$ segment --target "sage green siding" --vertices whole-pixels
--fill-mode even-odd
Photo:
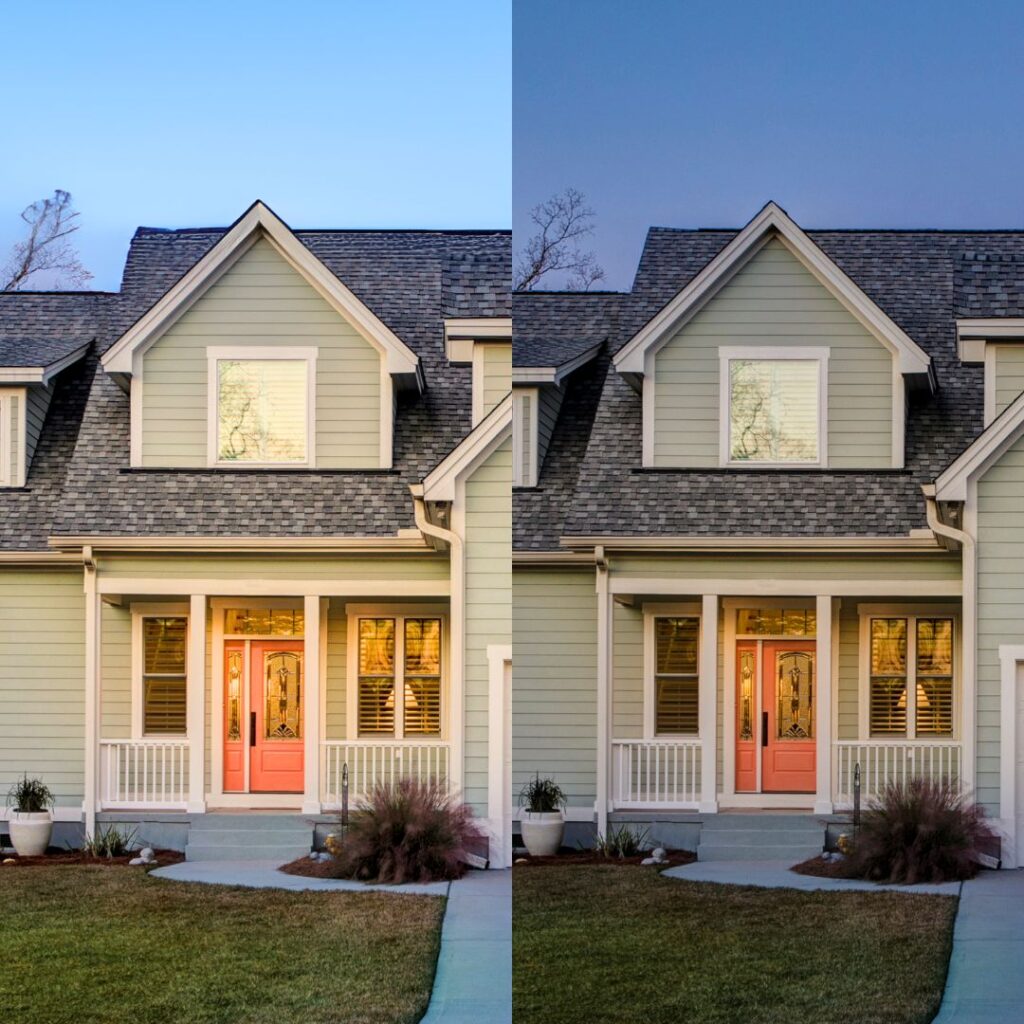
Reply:
[[[1006,407],[1024,391],[1024,345],[997,344],[992,346],[994,352],[995,368],[995,415],[999,415]]]
[[[126,607],[115,607],[103,603],[101,607],[100,637],[101,659],[101,714],[100,739],[132,739],[132,620],[130,610]]]
[[[483,391],[483,415],[489,412],[511,391],[512,345],[505,343],[487,343],[480,346],[483,363],[482,383]]]
[[[465,538],[465,589],[464,732],[465,799],[478,815],[486,815],[488,802],[489,671],[488,646],[511,644],[511,516],[511,440],[507,439],[473,473],[466,483]]]
[[[40,777],[56,794],[58,806],[80,808],[83,797],[84,747],[84,630],[85,607],[82,573],[3,569],[0,573],[0,659],[5,667],[0,683],[0,791],[4,792],[23,772]]]
[[[325,686],[326,705],[324,737],[330,740],[346,739],[347,719],[347,617],[344,602],[340,600],[330,601],[326,623],[321,627],[327,629],[327,658]]]
[[[860,653],[859,620],[856,600],[844,599],[840,606],[838,627],[839,635],[837,693],[835,702],[837,729],[836,738],[842,740],[859,739],[859,673]]]
[[[765,245],[656,355],[654,464],[658,466],[711,467],[719,465],[720,398],[719,348],[723,346],[797,346],[828,347],[828,461],[833,468],[880,468],[892,466],[893,357],[777,238]]]
[[[1000,701],[1001,683],[999,647],[1005,644],[1020,644],[1024,635],[1024,533],[1021,529],[1021,510],[1024,506],[1024,441],[1018,439],[979,480],[977,488],[977,553],[976,794],[991,814],[998,815],[1000,780]]]
[[[597,606],[594,569],[565,570],[522,569],[515,573],[513,609],[513,676],[512,713],[513,795],[535,773],[553,778],[565,791],[570,807],[592,810],[596,797],[597,629]]]
[[[148,467],[198,467],[207,466],[208,402],[207,346],[317,347],[316,382],[316,456],[318,468],[374,468],[380,466],[380,414],[382,397],[379,353],[264,239],[258,241],[185,312],[143,356],[142,461]]]

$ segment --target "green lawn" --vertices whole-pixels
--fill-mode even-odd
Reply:
[[[843,1024],[923,1024],[933,1019],[941,999],[952,940],[956,899],[883,893],[812,893],[690,883],[660,877],[655,869],[608,866],[516,868],[513,887],[513,995],[515,1024]]]
[[[436,897],[367,893],[305,893],[172,883],[124,868],[58,867],[0,869],[0,1018],[13,1024],[241,1024],[410,1024],[420,1019],[429,1001],[439,943],[443,901]]]

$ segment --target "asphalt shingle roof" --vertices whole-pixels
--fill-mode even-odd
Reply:
[[[444,355],[443,320],[456,308],[461,316],[508,315],[510,282],[510,235],[506,232],[384,231],[300,231],[295,234],[420,357],[427,386],[423,394],[400,396],[394,431],[394,469],[386,472],[282,472],[138,471],[129,469],[129,398],[92,358],[62,372],[25,490],[0,490],[0,548],[42,549],[49,535],[96,534],[165,535],[385,535],[414,524],[408,485],[421,479],[470,430],[471,368],[451,365]],[[61,339],[73,339],[76,346],[95,340],[95,355],[101,354],[215,244],[225,229],[161,230],[142,228],[133,237],[119,293],[0,294],[0,354],[6,339],[23,338],[33,342],[34,359]]]
[[[718,470],[641,470],[641,396],[607,365],[582,460],[577,453],[581,439],[559,422],[540,479],[574,480],[571,497],[550,505],[521,490],[514,497],[517,548],[556,548],[558,536],[627,535],[673,536],[814,535],[849,536],[899,535],[926,524],[920,485],[933,479],[982,430],[983,384],[981,367],[961,365],[955,349],[955,316],[1016,315],[1023,293],[1017,273],[1024,265],[1024,232],[809,231],[810,237],[932,358],[939,390],[933,395],[912,394],[908,405],[905,470],[865,472]],[[631,293],[620,297],[610,331],[603,324],[587,339],[592,343],[607,339],[612,355],[736,235],[731,231],[694,231],[657,228],[650,230]],[[543,365],[545,332],[551,332],[551,350],[560,355],[563,336],[578,336],[573,323],[559,319],[527,334],[520,352],[520,307],[528,322],[539,320],[531,295],[515,295],[515,361]],[[579,308],[580,336],[602,314],[602,298],[578,295],[561,303],[560,310]]]

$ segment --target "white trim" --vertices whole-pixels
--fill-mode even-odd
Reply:
[[[102,366],[110,374],[128,374],[132,372],[132,352],[144,351],[246,251],[259,236],[265,236],[282,257],[380,352],[391,374],[414,378],[421,383],[419,358],[303,244],[280,218],[262,202],[256,201],[208,252],[102,356]]]
[[[858,626],[858,739],[863,742],[938,741],[961,741],[965,732],[962,661],[962,627],[960,606],[949,604],[903,602],[899,603],[861,603],[857,604]],[[907,729],[905,735],[891,734],[872,736],[870,729],[870,623],[873,618],[898,618],[907,620]],[[948,736],[934,735],[916,736],[916,621],[921,618],[950,618],[953,623],[953,671],[951,701],[952,705],[952,734]]]
[[[208,346],[206,350],[207,366],[207,465],[212,468],[250,470],[264,468],[301,467],[316,468],[316,419],[317,347],[299,346]],[[305,455],[304,459],[279,462],[232,461],[219,459],[219,381],[218,366],[221,361],[276,361],[305,362],[306,388],[306,424]],[[380,401],[385,405],[383,394]]]
[[[816,788],[814,810],[815,814],[831,814],[833,810],[832,789],[833,740],[834,734],[833,709],[838,683],[838,672],[834,634],[838,633],[838,622],[833,624],[834,603],[830,595],[817,594],[816,599],[816,623],[815,654],[817,665],[817,692],[815,748],[816,754]]]
[[[701,749],[701,788],[699,809],[703,813],[714,813],[718,811],[717,794],[717,679],[719,600],[717,594],[703,593],[702,600],[699,667],[699,703],[698,712]]]
[[[828,468],[828,367],[830,351],[829,347],[769,346],[720,346],[718,350],[719,365],[719,461],[721,466],[761,469]],[[731,380],[730,365],[732,361],[768,362],[773,361],[818,362],[817,400],[818,426],[817,448],[819,457],[814,461],[784,462],[737,460],[731,459]],[[645,401],[644,413],[646,418],[647,405]]]
[[[1014,443],[1024,434],[1024,392],[1009,404],[1003,411],[935,480],[936,499],[940,501],[966,501],[969,482],[975,480]]]
[[[513,445],[513,486],[522,487],[535,487],[538,481],[539,417],[539,388],[517,388],[513,390],[513,425],[512,429]],[[524,439],[524,427],[527,421],[522,409],[525,399],[529,400],[529,424],[528,435],[531,443],[527,446]]]
[[[378,578],[361,580],[257,579],[220,579],[157,577],[117,577],[103,576],[96,587],[101,594],[144,594],[156,596],[179,596],[184,593],[203,594],[208,596],[244,598],[285,597],[301,594],[341,597],[357,594],[367,597],[448,597],[452,588],[448,578],[433,580],[391,580]]]
[[[303,657],[305,672],[305,688],[303,698],[304,732],[304,787],[302,809],[302,814],[317,814],[321,813],[320,792],[320,779],[321,740],[324,727],[320,712],[321,704],[321,692],[326,690],[326,681],[320,677],[322,638],[326,624],[321,621],[322,599],[317,595],[307,595],[304,599]]]
[[[489,850],[490,866],[496,868],[512,867],[512,824],[513,806],[510,774],[505,768],[510,761],[510,737],[509,706],[511,683],[512,645],[492,645],[486,647],[489,683],[488,694],[488,813],[490,837]]]
[[[757,251],[769,237],[777,236],[807,268],[896,358],[903,374],[930,374],[931,362],[929,356],[828,257],[776,203],[770,201],[693,279],[614,356],[615,369],[622,374],[642,374],[645,368],[643,356],[650,348],[661,345]]]
[[[1024,339],[1024,318],[1014,317],[997,317],[995,318],[961,318],[956,320],[957,338],[959,342],[970,340],[976,340],[985,341],[996,338],[1011,339]]]
[[[247,793],[222,793],[215,804],[211,802],[208,808],[210,812],[222,809],[278,810],[293,810],[305,813],[301,811],[303,804],[303,794],[279,793]]]
[[[815,801],[815,794],[811,793],[798,794],[778,793],[734,793],[727,796],[723,794],[720,805],[724,809],[805,809],[810,812],[821,813],[814,811]]]
[[[189,619],[190,605],[184,602],[153,603],[147,602],[133,602],[130,609],[131,619],[131,738],[136,741],[147,739],[165,739],[169,741],[187,739],[187,730],[181,734],[163,734],[146,736],[144,732],[144,691],[143,687],[144,661],[143,619],[151,617],[179,617]],[[188,654],[188,638],[186,635],[186,696],[188,692],[187,674],[189,669]]]
[[[380,405],[379,456],[379,469],[391,469],[393,465],[393,439],[395,418],[397,413],[396,386],[387,369],[386,365],[381,360],[380,369],[380,394],[379,401]]]
[[[460,443],[425,476],[422,484],[424,501],[454,501],[456,494],[456,485],[481,462],[491,455],[512,433],[512,395],[510,391]]]
[[[678,595],[688,596],[699,593],[754,598],[761,596],[812,596],[819,593],[829,593],[833,596],[859,596],[873,594],[883,597],[955,597],[961,594],[961,580],[842,579],[710,579],[679,577],[631,577],[617,576],[611,581],[612,594],[638,595],[657,594],[667,597]]]
[[[485,416],[484,394],[485,388],[486,371],[484,349],[480,346],[474,345],[472,356],[471,426],[475,428]]]
[[[892,413],[891,452],[891,464],[893,469],[903,469],[905,464],[906,398],[906,383],[895,360],[892,369],[892,394],[893,398]]]
[[[1002,832],[1002,859],[1004,867],[1014,868],[1021,865],[1021,851],[1017,849],[1018,824],[1017,817],[1024,809],[1021,805],[1021,795],[1017,792],[1018,770],[1018,746],[1024,738],[1017,735],[1017,706],[1021,696],[1018,684],[1018,675],[1024,663],[1024,645],[999,645],[1001,690],[1000,699],[1001,734],[1000,739],[1000,824]]]
[[[166,552],[189,551],[229,551],[233,553],[250,553],[265,554],[269,551],[300,554],[319,553],[341,553],[352,554],[389,552],[437,554],[418,529],[399,529],[395,535],[342,537],[336,536],[315,537],[311,536],[159,536],[50,536],[47,541],[50,547],[71,552],[88,546],[95,552],[128,551]]]
[[[693,618],[698,621],[698,652],[700,648],[703,633],[701,620],[702,606],[699,602],[645,604],[643,610],[643,740],[654,741],[678,739],[695,740],[699,738],[699,729],[694,733],[660,734],[656,732],[656,695],[655,682],[657,662],[655,619],[668,617]],[[698,684],[699,688],[700,657],[698,653]]]
[[[457,358],[451,354],[451,345],[460,341],[477,342],[512,341],[513,322],[511,317],[479,317],[475,318],[445,318],[444,323],[445,342],[449,360],[456,362],[467,361],[464,356]]]
[[[513,366],[512,373],[512,383],[516,385],[544,385],[548,384],[560,385],[566,377],[580,367],[591,361],[601,349],[603,342],[597,344],[577,355],[556,366],[545,366],[541,367],[527,366]]]
[[[14,367],[0,366],[0,384],[48,385],[54,377],[64,369],[80,360],[88,350],[89,343],[81,346],[70,353],[44,366],[22,367]]]
[[[97,588],[97,570],[90,551],[83,554],[84,570],[85,619],[84,624],[84,734],[83,813],[86,836],[94,836],[99,798],[98,786],[100,775],[99,767],[100,753],[99,735],[101,719],[101,699],[102,607]]]
[[[0,486],[16,486],[12,471],[10,435],[12,426],[11,399],[21,393],[17,390],[0,390]]]
[[[595,552],[596,567],[595,578],[597,624],[596,635],[597,648],[596,671],[596,769],[595,773],[596,793],[596,828],[599,836],[607,836],[608,816],[611,802],[610,771],[612,748],[613,652],[613,605],[610,592],[610,572],[602,550]]]
[[[995,346],[986,346],[984,353],[984,401],[983,424],[984,428],[988,427],[996,417],[996,364],[997,352]]]
[[[189,754],[188,810],[193,813],[205,812],[205,756],[206,734],[205,729],[206,599],[202,594],[191,594],[188,620],[187,679],[187,722]]]
[[[687,551],[724,550],[749,552],[760,551],[779,552],[783,551],[804,552],[890,552],[934,554],[948,554],[947,550],[940,545],[932,529],[914,529],[908,535],[888,537],[764,536],[659,536],[647,537],[632,535],[586,536],[563,536],[560,540],[561,547],[580,550],[602,546],[608,551],[644,550],[682,552]]]
[[[132,360],[132,373],[129,388],[130,414],[130,466],[135,469],[144,465],[143,450],[144,418],[144,363],[141,353],[133,353]]]

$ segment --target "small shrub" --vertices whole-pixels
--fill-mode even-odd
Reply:
[[[136,830],[132,829],[127,832],[123,832],[114,825],[110,825],[106,829],[98,828],[95,834],[85,837],[82,848],[84,854],[88,857],[96,859],[112,859],[125,856],[133,852],[136,846]]]
[[[7,792],[7,807],[22,813],[39,813],[49,810],[54,804],[54,797],[49,788],[38,778],[29,778],[26,773],[22,779],[14,783]]]
[[[562,790],[552,779],[540,777],[538,772],[535,778],[524,785],[520,792],[520,808],[532,813],[552,813],[557,811],[566,804],[566,799]]]
[[[455,803],[439,783],[404,779],[392,785],[378,785],[352,814],[332,853],[338,866],[339,875],[366,881],[394,884],[455,879],[462,874],[468,846],[485,838],[473,819],[471,809],[464,804]]]
[[[979,806],[966,800],[950,782],[917,778],[902,784],[891,784],[863,815],[861,826],[852,841],[847,863],[849,875],[879,882],[913,884],[969,879],[978,869],[977,856],[983,846],[995,837]]]
[[[609,859],[624,859],[638,856],[649,848],[647,828],[635,833],[628,825],[622,825],[617,829],[611,828],[606,836],[598,834],[595,843],[595,850],[599,855]]]

